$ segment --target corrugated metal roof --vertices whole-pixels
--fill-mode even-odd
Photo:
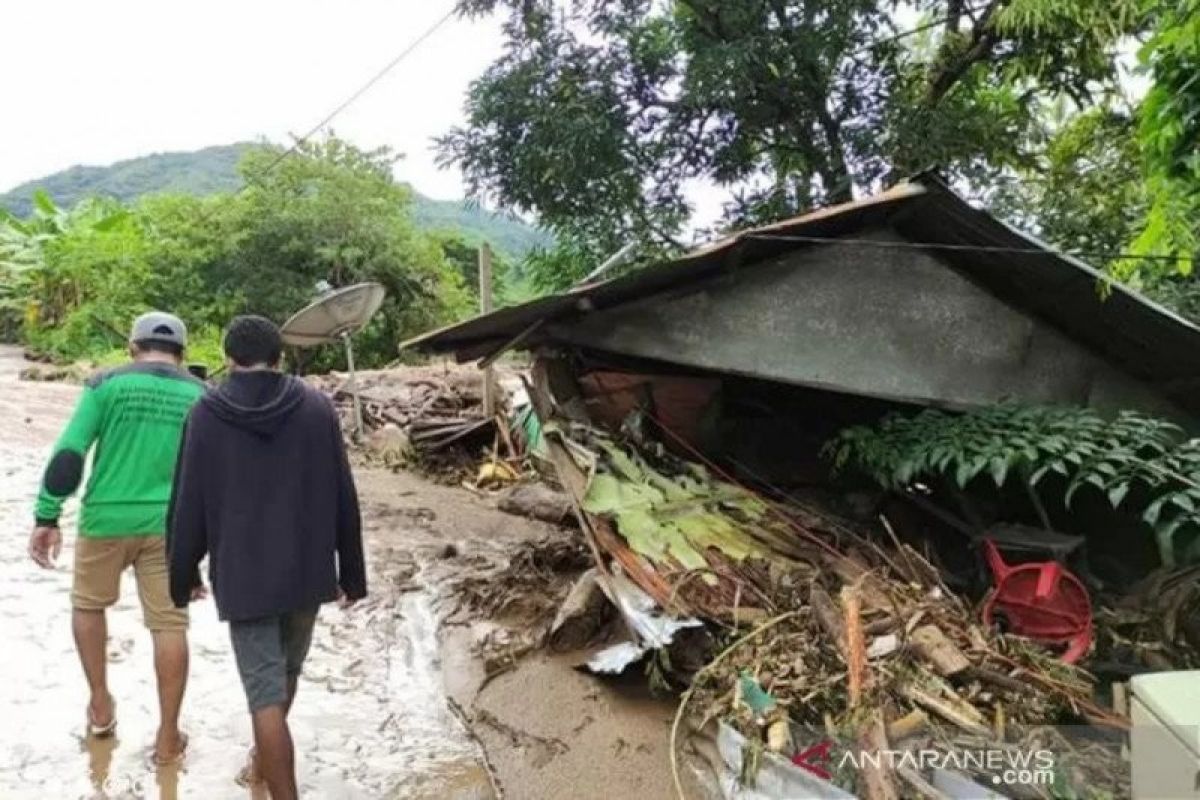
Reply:
[[[1078,259],[1056,252],[1033,237],[1011,228],[985,211],[973,207],[934,175],[924,174],[871,197],[814,211],[785,221],[737,233],[674,260],[650,266],[621,277],[500,310],[417,337],[403,345],[433,353],[454,352],[462,360],[473,359],[548,321],[557,321],[638,299],[728,270],[749,268],[773,257],[812,244],[769,238],[773,236],[839,237],[884,222],[913,243],[969,247],[961,250],[936,250],[937,257],[1007,303],[1044,320],[1132,375],[1155,384],[1184,407],[1197,408],[1193,390],[1200,387],[1200,328],[1124,286],[1113,284],[1107,298],[1100,297],[1101,274]],[[1011,252],[975,250],[970,247],[1003,248]]]
[[[534,322],[554,320],[575,312],[584,312],[609,307],[691,281],[700,279],[732,267],[745,266],[802,246],[793,243],[767,242],[750,238],[752,234],[803,232],[828,236],[843,234],[867,225],[883,221],[898,204],[927,191],[921,184],[905,182],[879,194],[847,203],[819,209],[785,221],[743,231],[702,246],[672,261],[658,263],[619,277],[574,288],[559,294],[545,296],[517,306],[512,306],[428,332],[403,343],[401,348],[412,348],[432,353],[444,353],[471,350],[489,340],[499,343],[511,339]]]

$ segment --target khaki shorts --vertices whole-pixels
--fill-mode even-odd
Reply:
[[[187,609],[177,609],[170,598],[165,540],[163,535],[147,535],[104,537],[81,536],[76,538],[72,603],[75,609],[92,611],[107,609],[119,600],[121,575],[127,567],[133,566],[146,627],[152,631],[171,631],[186,630],[188,622]]]

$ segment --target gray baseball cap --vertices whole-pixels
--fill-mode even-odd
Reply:
[[[129,338],[131,342],[152,341],[174,344],[185,348],[187,341],[187,332],[185,324],[177,317],[169,313],[153,311],[141,315],[134,321]]]

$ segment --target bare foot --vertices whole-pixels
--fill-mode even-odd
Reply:
[[[262,776],[258,769],[255,749],[251,748],[248,754],[247,762],[239,772],[235,779],[238,784],[245,787],[256,785],[262,783]]]
[[[187,735],[177,730],[173,731],[164,731],[160,729],[155,741],[154,754],[154,759],[157,765],[163,766],[180,762],[185,755],[188,743]]]

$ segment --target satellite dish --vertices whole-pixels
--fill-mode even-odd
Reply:
[[[385,296],[384,287],[377,283],[362,283],[326,292],[309,305],[292,316],[281,329],[282,338],[286,344],[299,347],[309,347],[335,342],[362,329],[378,310]]]
[[[348,387],[353,397],[356,433],[360,437],[364,434],[360,399],[358,394],[351,336],[361,330],[379,309],[385,296],[385,289],[381,284],[368,282],[326,291],[315,301],[292,316],[281,329],[281,337],[286,344],[298,347],[309,347],[341,341],[345,347],[349,372]]]

